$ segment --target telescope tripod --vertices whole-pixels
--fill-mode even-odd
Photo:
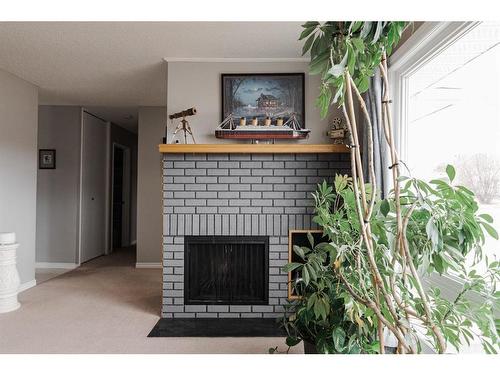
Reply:
[[[178,132],[183,131],[184,133],[184,143],[187,144],[187,135],[189,134],[191,137],[194,144],[196,144],[192,129],[191,128],[188,121],[184,118],[183,118],[179,124],[177,126],[174,131],[172,137],[172,141],[169,143],[174,143],[175,136],[176,136]]]

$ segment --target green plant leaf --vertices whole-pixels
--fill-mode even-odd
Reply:
[[[365,46],[363,40],[359,38],[352,38],[351,40],[355,48],[359,50],[359,52],[365,51],[364,50]]]
[[[338,352],[342,352],[344,348],[345,337],[346,337],[344,330],[340,327],[338,327],[333,331],[332,336],[335,348]]]
[[[371,30],[371,27],[373,22],[364,22],[363,27],[360,34],[360,38],[364,38],[363,39],[367,37]]]
[[[302,55],[304,55],[308,52],[312,45],[315,39],[315,34],[313,34],[309,36],[309,37],[306,41],[302,49]]]
[[[300,247],[296,245],[294,245],[293,248],[294,252],[300,257],[303,259],[305,258],[305,254],[304,250]]]
[[[304,28],[306,28],[315,27],[319,25],[319,22],[317,21],[308,21],[306,22],[302,25],[300,25]]]
[[[431,241],[432,243],[434,248],[436,247],[439,241],[439,232],[437,227],[434,222],[432,218],[427,222],[426,227],[426,232],[427,236]]]
[[[354,33],[359,30],[363,23],[362,21],[354,21],[356,22],[351,22],[351,24],[349,28],[349,32],[352,33]]]
[[[340,63],[332,66],[328,72],[330,74],[335,77],[339,77],[343,75],[347,62],[348,58],[348,54],[347,51]]]
[[[295,263],[291,262],[293,263],[289,263],[284,266],[283,267],[283,271],[287,273],[292,271],[303,266],[303,264],[299,263]]]
[[[343,75],[345,68],[345,66],[340,64],[335,64],[337,65],[333,65],[329,70],[328,73],[335,77],[339,77]]]
[[[310,277],[308,269],[305,266],[302,270],[302,277],[306,286],[308,285],[310,281]]]
[[[299,38],[299,40],[301,40],[307,37],[316,30],[316,25],[309,25],[311,26],[306,26],[304,30],[302,32]]]
[[[436,270],[439,274],[442,274],[444,270],[443,260],[441,256],[438,254],[434,254],[433,257],[433,263]]]
[[[309,243],[312,249],[313,247],[314,249],[314,239],[311,233],[312,232],[307,232],[307,236]]]
[[[380,210],[383,216],[386,217],[390,211],[390,205],[386,198],[381,203]]]
[[[369,77],[365,76],[363,76],[359,81],[358,85],[357,83],[358,90],[362,93],[368,90],[370,83]]]
[[[290,336],[286,338],[286,344],[290,347],[296,346],[298,344],[302,341],[302,339],[298,337],[290,337]]]
[[[491,215],[487,214],[480,214],[479,217],[480,217],[490,224],[493,223],[493,219]]]
[[[498,233],[492,226],[487,223],[483,222],[481,222],[481,224],[485,229],[490,236],[497,240],[499,239],[499,237]]]
[[[454,179],[456,175],[456,173],[455,168],[451,165],[450,164],[446,166],[446,172],[451,183]]]
[[[322,52],[315,57],[311,62],[309,68],[309,72],[311,75],[315,75],[321,73],[325,70],[328,65],[329,53],[328,49],[327,51]]]
[[[373,44],[377,42],[380,37],[381,34],[383,29],[383,22],[378,20],[376,29],[374,35],[374,36],[371,42]]]

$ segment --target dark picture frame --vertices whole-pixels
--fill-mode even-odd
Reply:
[[[39,169],[56,169],[56,150],[54,149],[39,149]]]
[[[259,120],[259,124],[267,116],[273,118],[282,117],[286,122],[292,113],[296,114],[302,128],[305,128],[305,73],[227,73],[221,74],[221,122],[231,113],[237,118],[245,117],[249,120],[256,116]]]

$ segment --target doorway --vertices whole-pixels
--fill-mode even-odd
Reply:
[[[130,202],[131,180],[131,163],[130,148],[113,142],[112,153],[112,167],[111,192],[112,196],[111,221],[111,251],[130,245]]]

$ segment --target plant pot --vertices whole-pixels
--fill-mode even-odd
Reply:
[[[303,340],[304,346],[304,353],[307,354],[319,354],[318,352],[315,344],[306,340]]]

